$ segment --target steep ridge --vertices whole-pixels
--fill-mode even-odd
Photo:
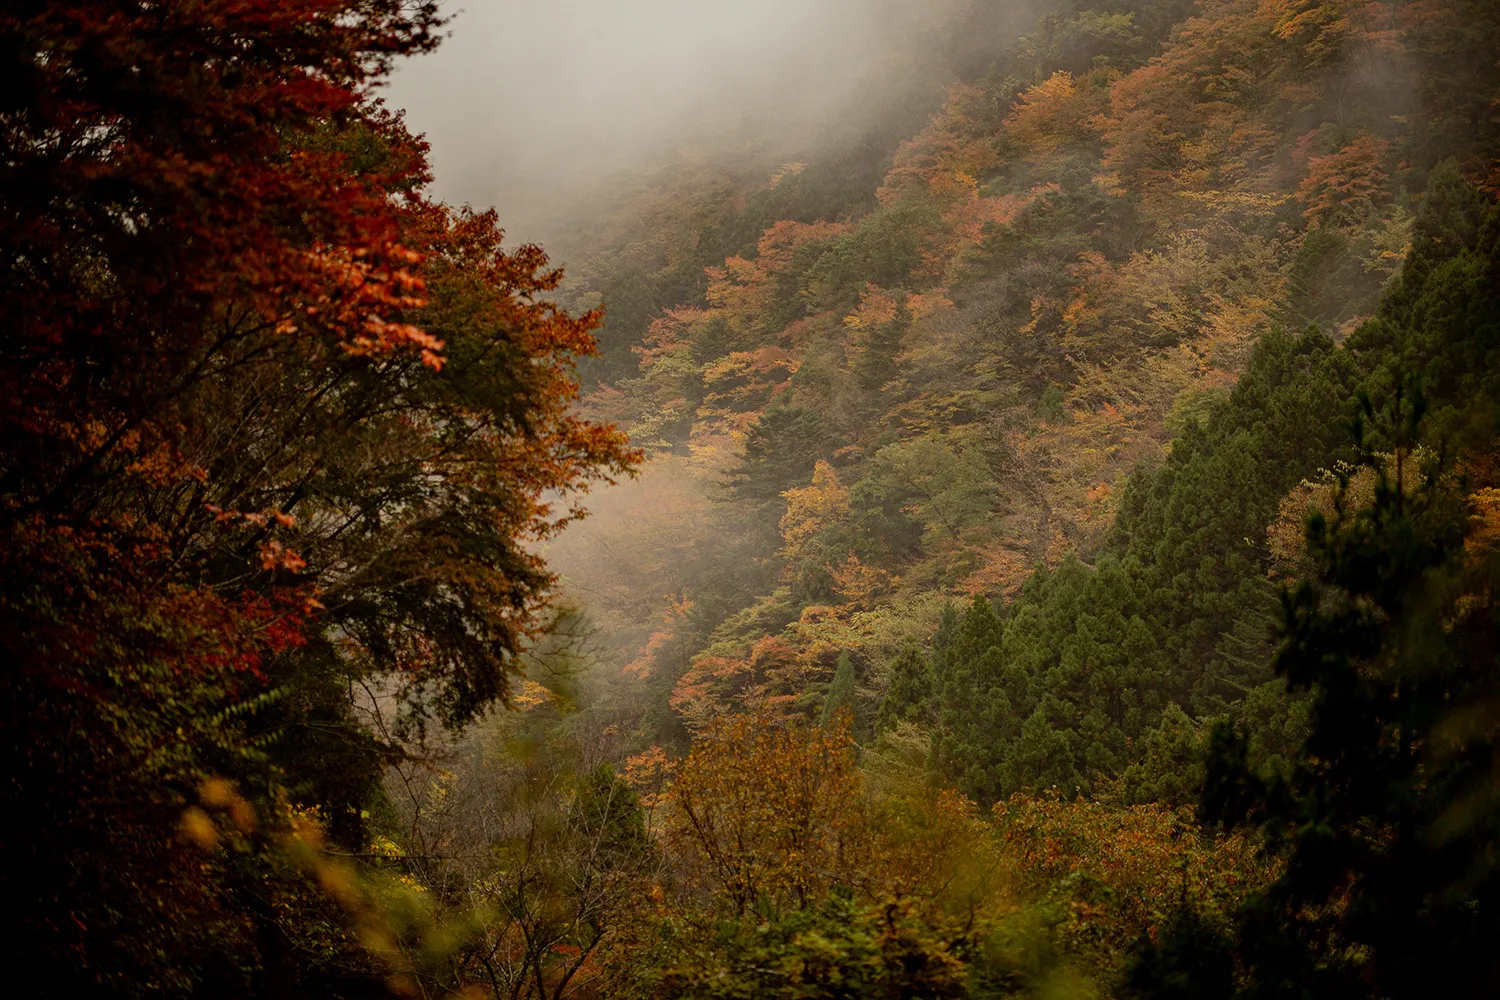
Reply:
[[[1212,716],[1257,717],[1267,756],[1295,741],[1296,720],[1269,669],[1279,558],[1269,527],[1287,512],[1289,490],[1353,455],[1342,421],[1377,361],[1340,346],[1374,314],[1382,291],[1398,284],[1437,164],[1483,186],[1494,182],[1500,75],[1490,55],[1500,22],[1482,3],[1213,0],[1202,3],[1048,3],[1021,34],[996,32],[1001,6],[969,5],[947,22],[941,67],[957,76],[924,126],[877,159],[881,129],[820,159],[815,151],[754,183],[686,161],[614,217],[635,249],[613,274],[596,258],[574,294],[618,308],[587,406],[655,453],[641,481],[602,501],[597,521],[550,550],[625,676],[639,741],[673,743],[721,712],[768,704],[792,715],[817,716],[842,653],[853,663],[859,738],[872,740],[900,719],[928,741],[935,766],[981,802],[1044,784],[1143,801],[1186,799],[1185,750]]]
[[[684,153],[630,186],[569,247],[569,305],[610,309],[584,412],[622,425],[650,456],[639,477],[589,498],[591,514],[545,547],[576,610],[535,650],[514,707],[469,731],[438,772],[403,764],[392,837],[399,863],[483,934],[452,975],[498,995],[666,997],[1426,997],[1440,980],[1461,996],[1492,996],[1500,971],[1490,945],[1500,924],[1500,785],[1500,464],[1494,460],[1500,417],[1500,10],[1460,0],[1226,0],[1082,3],[938,3],[902,74],[816,145]]]

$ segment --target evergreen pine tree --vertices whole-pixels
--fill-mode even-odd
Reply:
[[[925,720],[931,713],[935,679],[931,664],[914,643],[908,643],[892,665],[890,680],[879,710],[877,725],[882,732],[900,722],[915,722]]]
[[[839,711],[848,711],[853,721],[856,715],[855,696],[855,673],[852,658],[847,650],[840,654],[834,677],[825,698],[821,720],[825,726],[836,720]]]
[[[1018,728],[1009,697],[1006,693],[1003,646],[1005,631],[1004,621],[986,597],[976,596],[946,645],[943,654],[946,664],[940,692],[940,730],[934,742],[934,759],[939,771],[956,780],[962,792],[983,802],[994,802],[1001,793],[1000,765],[1010,740],[1014,738]]]
[[[940,690],[945,681],[952,658],[952,649],[958,630],[960,621],[957,607],[951,600],[944,604],[940,615],[939,624],[933,635],[931,642],[931,663],[934,674],[935,690]]]
[[[1500,682],[1500,554],[1491,547],[1465,548],[1465,508],[1432,461],[1420,466],[1413,450],[1420,397],[1395,392],[1381,438],[1394,445],[1394,457],[1367,451],[1361,461],[1378,475],[1374,505],[1358,511],[1340,507],[1331,521],[1314,514],[1306,536],[1320,573],[1284,596],[1283,640],[1275,668],[1291,687],[1311,693],[1310,731],[1288,774],[1260,775],[1250,766],[1247,737],[1224,723],[1214,729],[1202,809],[1206,820],[1259,826],[1285,862],[1284,873],[1240,916],[1237,947],[1250,997],[1284,996],[1293,982],[1304,996],[1411,998],[1430,996],[1434,982],[1446,982],[1453,996],[1491,995],[1500,980],[1500,965],[1491,946],[1500,930],[1500,809],[1494,794],[1494,775],[1500,772],[1500,721],[1492,707]],[[1148,948],[1143,963],[1160,972],[1173,945]]]
[[[1038,707],[1022,725],[1020,735],[1011,746],[1001,770],[1005,791],[1012,792],[1026,788],[1058,790],[1065,799],[1077,794],[1080,784],[1070,743],[1066,735],[1053,727],[1043,707]]]
[[[896,360],[902,349],[902,341],[911,324],[911,314],[903,302],[892,319],[878,325],[872,330],[854,366],[854,374],[861,387],[867,390],[877,392],[885,385],[898,377],[900,373]]]

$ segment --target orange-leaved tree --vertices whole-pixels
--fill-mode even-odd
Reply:
[[[219,0],[144,5],[117,0],[20,0],[0,13],[0,393],[0,729],[0,841],[10,858],[0,884],[9,900],[0,934],[48,995],[281,992],[380,976],[273,852],[295,812],[321,814],[344,850],[362,846],[362,815],[395,735],[356,725],[351,694],[363,686],[397,709],[392,724],[460,723],[506,695],[519,651],[542,624],[552,578],[528,546],[574,514],[566,499],[594,479],[626,471],[634,459],[619,434],[573,416],[573,358],[591,351],[596,315],[568,316],[546,300],[560,278],[537,248],[503,249],[493,215],[453,211],[422,199],[426,148],[370,96],[394,58],[431,49],[441,23],[435,4],[388,0]],[[233,838],[209,835],[207,811],[175,833],[213,774],[232,776],[258,819]]]
[[[1068,801],[1055,794],[1018,793],[994,806],[995,829],[1000,851],[1011,860],[1020,886],[1058,911],[1052,934],[1067,951],[1088,959],[1096,971],[1118,971],[1118,964],[1134,942],[1143,937],[1155,940],[1184,906],[1220,927],[1252,893],[1268,884],[1276,871],[1257,845],[1239,834],[1215,835],[1202,829],[1187,812],[1155,803],[1121,809],[1096,801]]]
[[[692,751],[679,765],[669,793],[668,839],[688,875],[737,916],[761,901],[781,907],[810,905],[830,883],[850,877],[867,844],[860,813],[860,779],[847,722],[830,727],[798,727],[750,714],[717,717],[698,733]]]
[[[1364,135],[1330,155],[1308,159],[1308,174],[1299,187],[1298,196],[1306,207],[1303,214],[1312,227],[1358,224],[1374,213],[1386,199],[1386,184],[1390,176],[1381,166],[1390,144],[1374,136]]]

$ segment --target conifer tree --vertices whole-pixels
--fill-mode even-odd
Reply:
[[[1500,930],[1500,874],[1490,860],[1500,846],[1500,814],[1493,797],[1493,776],[1500,765],[1500,722],[1491,706],[1500,684],[1500,609],[1493,597],[1500,583],[1500,553],[1482,539],[1466,538],[1466,506],[1436,459],[1421,460],[1414,447],[1424,403],[1418,391],[1395,391],[1379,423],[1392,455],[1365,450],[1361,462],[1378,477],[1373,505],[1358,510],[1340,503],[1332,519],[1313,514],[1306,535],[1319,575],[1284,595],[1283,641],[1275,667],[1291,688],[1311,693],[1310,731],[1289,775],[1257,773],[1250,763],[1246,735],[1223,723],[1213,730],[1202,809],[1207,820],[1260,827],[1286,865],[1282,876],[1240,916],[1236,944],[1249,997],[1282,996],[1293,982],[1308,996],[1423,997],[1437,980],[1453,984],[1457,995],[1488,994],[1500,980],[1500,965],[1488,944]],[[1169,943],[1146,949],[1142,977],[1157,978],[1182,950]]]
[[[931,639],[932,661],[936,690],[940,690],[945,681],[952,658],[952,649],[958,630],[960,621],[957,607],[951,600],[944,604],[940,614],[939,623]]]
[[[961,790],[980,801],[993,802],[1001,795],[1000,767],[1007,742],[1016,735],[1017,725],[1010,700],[1002,687],[1004,623],[987,598],[977,595],[961,620],[943,654],[947,662],[940,695],[940,731],[933,747],[939,770],[957,781]]]
[[[855,673],[852,658],[847,650],[840,655],[832,682],[825,698],[821,721],[825,726],[835,721],[841,711],[850,713],[851,717],[855,715]]]
[[[1058,790],[1064,798],[1071,798],[1078,790],[1080,783],[1068,737],[1053,726],[1043,706],[1038,708],[1025,720],[1018,737],[1010,748],[1001,770],[1006,792],[1012,792],[1026,788]]]
[[[881,732],[901,722],[919,722],[931,715],[935,678],[931,664],[914,643],[907,643],[892,665],[890,680],[880,707],[877,726]]]
[[[899,376],[899,367],[896,360],[902,349],[902,340],[911,324],[911,314],[903,302],[898,308],[895,316],[871,330],[869,338],[854,367],[855,376],[862,388],[877,392],[885,385]]]

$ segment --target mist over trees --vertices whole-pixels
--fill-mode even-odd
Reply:
[[[0,405],[0,829],[5,945],[22,996],[651,998],[1352,997],[1488,996],[1496,990],[1500,547],[1500,10],[1480,0],[1054,0],[692,5],[459,11],[392,0],[30,2],[0,13],[0,216],[4,401]]]

